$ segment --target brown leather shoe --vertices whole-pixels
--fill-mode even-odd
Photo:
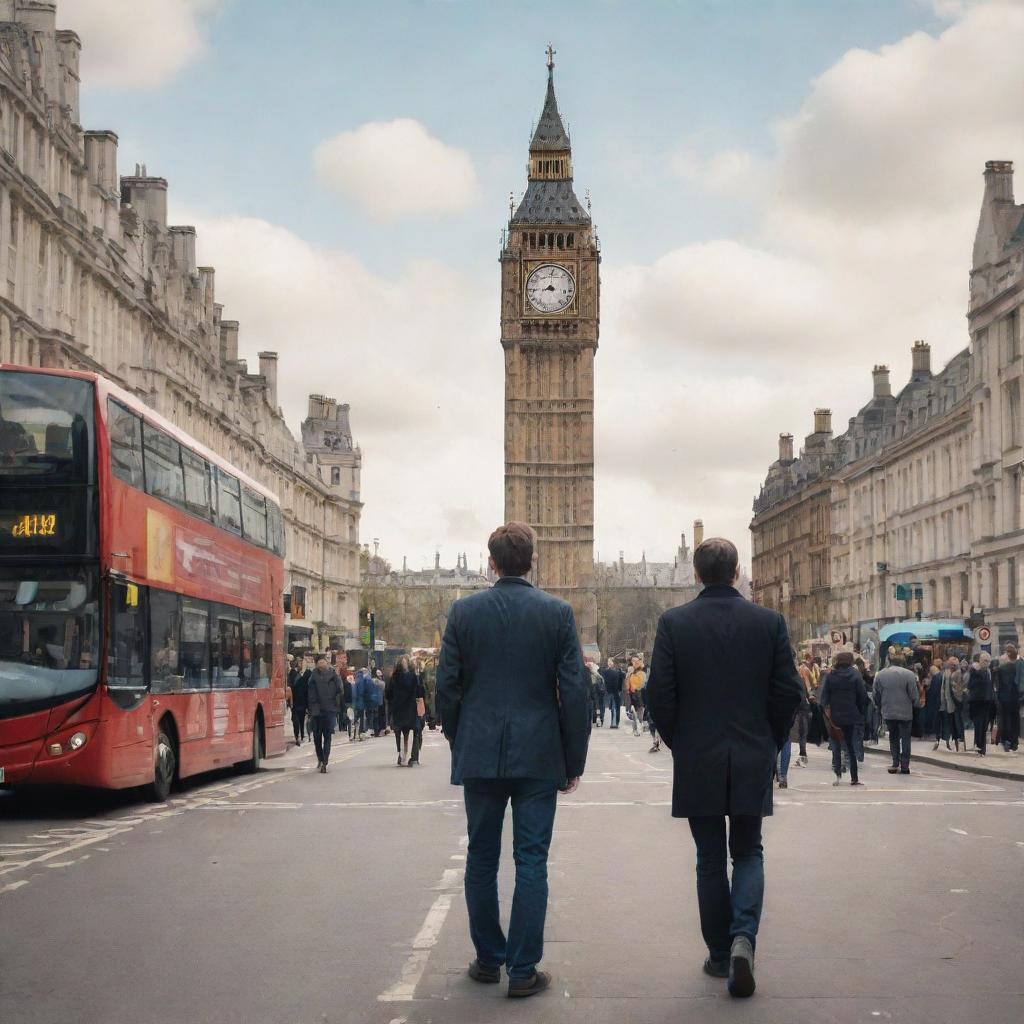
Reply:
[[[524,980],[509,979],[508,994],[509,998],[522,998],[537,994],[546,990],[551,985],[551,975],[543,971],[535,971],[532,977]]]

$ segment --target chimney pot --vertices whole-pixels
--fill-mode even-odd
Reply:
[[[783,463],[793,462],[794,456],[793,434],[784,433],[779,435],[779,461]],[[696,545],[696,537],[695,539],[695,547]]]
[[[814,416],[814,429],[816,434],[832,434],[832,425],[831,421],[832,413],[830,409],[824,408],[815,409]]]
[[[1003,200],[1013,203],[1013,162],[1005,160],[986,161],[984,175],[986,187],[986,199]]]
[[[892,393],[890,379],[890,371],[888,365],[875,365],[873,369],[874,397],[891,397]]]

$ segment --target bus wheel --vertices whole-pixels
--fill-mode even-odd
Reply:
[[[264,757],[264,748],[262,730],[262,720],[258,715],[254,720],[253,728],[252,747],[252,754],[251,758],[245,761],[242,766],[244,772],[253,773],[259,771],[260,765]]]
[[[175,776],[176,766],[176,754],[173,742],[162,728],[158,731],[154,771],[154,781],[148,788],[149,799],[154,802],[164,802],[168,799]]]

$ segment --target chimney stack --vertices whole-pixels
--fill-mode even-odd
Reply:
[[[912,374],[914,379],[929,378],[931,374],[930,344],[923,340],[919,340],[914,342],[912,349]]]
[[[238,358],[238,346],[239,322],[231,320],[220,320],[220,341],[221,359],[223,366],[235,362]]]
[[[265,377],[267,388],[267,401],[272,410],[276,410],[278,406],[277,397],[277,375],[278,353],[266,351],[258,353],[260,374]]]
[[[814,416],[814,433],[832,435],[832,422],[831,424],[832,413],[830,409],[823,408],[815,409]]]
[[[1014,203],[1013,185],[1013,161],[999,160],[986,161],[984,174],[985,190],[985,201],[998,200]]]
[[[779,463],[788,463],[794,461],[794,453],[793,434],[784,433],[779,435]]]
[[[892,397],[889,366],[883,365],[875,365],[873,369],[873,393],[875,398],[886,397]]]
[[[143,221],[156,223],[159,228],[167,229],[167,179],[148,175],[143,164],[140,174],[121,177],[121,197],[122,205],[130,204],[137,212]]]
[[[694,546],[695,549],[700,546],[704,539],[704,526],[701,519],[696,519],[693,524]]]

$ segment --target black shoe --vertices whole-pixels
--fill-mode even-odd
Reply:
[[[321,773],[326,774],[328,769],[327,763],[326,762],[322,764],[321,769],[320,768]]]
[[[739,998],[746,998],[752,996],[756,987],[754,976],[754,953],[749,939],[744,936],[737,936],[733,941],[730,958],[728,981],[728,990],[731,996]]]
[[[710,956],[704,960],[703,969],[704,973],[712,977],[723,979],[728,978],[730,965],[728,958],[720,961],[713,960]]]
[[[399,754],[397,760],[397,766],[402,767],[400,766],[404,766],[404,760],[401,754]]]
[[[908,768],[902,768],[899,770],[899,774],[908,775],[910,774],[910,769]]]
[[[469,964],[467,972],[470,978],[478,982],[488,984],[497,984],[500,980],[500,968],[481,964],[477,958]]]
[[[318,759],[317,766],[317,771],[319,772],[323,766],[323,762],[319,760]]]
[[[897,774],[900,769],[896,766],[892,766],[887,769],[888,774]]]
[[[409,760],[407,764],[408,767],[419,766],[420,763],[418,758],[414,758]]]
[[[510,979],[508,987],[508,998],[522,998],[537,994],[546,990],[551,985],[551,975],[543,971],[535,971],[532,977],[524,980]]]
[[[788,788],[788,783],[786,779],[779,780],[779,788],[784,789]]]

